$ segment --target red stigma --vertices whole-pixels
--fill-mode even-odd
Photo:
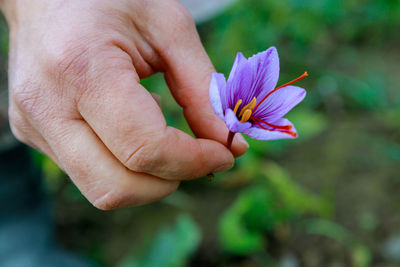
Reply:
[[[260,105],[263,102],[273,93],[282,88],[292,84],[308,76],[308,73],[306,72],[305,71],[302,75],[295,79],[278,87],[271,91],[259,102],[258,103],[253,110],[253,115],[254,113]]]
[[[293,128],[292,125],[283,125],[285,126],[276,125],[272,124],[258,118],[252,116],[251,119],[256,120],[265,124],[266,125],[267,125],[273,128],[287,130],[291,130]]]
[[[271,131],[273,132],[274,131],[285,133],[290,135],[295,138],[299,135],[295,132],[289,130],[293,128],[292,127],[291,125],[283,126],[278,126],[283,128],[277,128],[278,129],[290,129],[288,130],[278,130],[268,129],[261,125],[259,121],[263,122],[264,123],[269,126],[273,124],[271,124],[267,123],[257,118],[253,117],[251,117],[255,123],[259,126],[264,130]],[[273,127],[275,126],[270,126]],[[287,127],[285,128],[282,127]]]

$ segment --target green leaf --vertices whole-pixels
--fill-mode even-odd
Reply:
[[[370,264],[372,259],[372,255],[371,251],[365,246],[360,244],[353,247],[351,255],[352,256],[353,266],[359,267],[363,267],[370,266]]]
[[[275,193],[277,201],[279,201],[284,208],[295,215],[312,214],[317,214],[321,216],[329,216],[332,212],[331,202],[307,191],[291,179],[291,178],[284,168],[271,161],[265,163],[262,172],[268,183],[269,188]]]
[[[263,248],[264,244],[263,237],[261,233],[257,231],[249,231],[245,226],[242,221],[241,212],[237,210],[244,204],[241,203],[234,206],[223,215],[220,220],[219,227],[219,236],[222,249],[227,252],[233,254],[244,255],[252,253],[259,251]],[[238,202],[242,202],[242,200]]]
[[[372,258],[372,254],[368,247],[360,243],[354,235],[345,228],[335,222],[324,219],[308,219],[310,220],[305,220],[298,224],[298,227],[308,234],[321,235],[332,239],[348,247],[351,252],[352,263],[353,262],[352,266],[361,267],[369,266]]]
[[[238,197],[229,209],[223,215],[220,219],[219,226],[219,235],[222,249],[229,253],[240,255],[246,255],[262,251],[266,242],[264,237],[267,233],[271,233],[280,226],[292,220],[298,216],[309,214],[324,216],[330,215],[332,209],[329,202],[305,190],[295,183],[285,171],[278,165],[272,162],[264,162],[258,172],[259,179],[256,179],[251,187],[241,191]]]
[[[165,227],[158,232],[147,251],[143,255],[134,254],[122,263],[121,267],[151,267],[155,266],[162,267],[174,267],[185,266],[189,258],[197,248],[201,239],[201,233],[199,228],[190,216],[186,215],[182,215],[178,217],[176,224],[172,227]]]
[[[311,219],[303,221],[299,224],[299,228],[303,229],[307,234],[321,235],[330,238],[339,242],[345,245],[352,244],[353,238],[350,232],[346,229],[332,221],[324,219]]]
[[[253,209],[253,213],[260,214],[264,213],[269,205],[267,204],[271,201],[268,196],[256,188],[250,188],[250,189],[242,191],[235,203],[228,209],[220,219],[219,228],[219,236],[222,249],[227,252],[235,254],[244,255],[259,251],[263,248],[264,244],[262,233],[256,229],[249,229],[246,224],[244,218],[248,212]],[[267,224],[272,222],[270,221],[267,220]],[[262,206],[258,205],[257,204],[261,204]]]

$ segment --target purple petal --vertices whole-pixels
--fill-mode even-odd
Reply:
[[[252,97],[256,96],[260,100],[268,93],[275,88],[278,81],[280,68],[279,63],[279,59],[277,51],[275,47],[271,47],[265,51],[252,56],[248,60],[252,68],[255,75],[254,82],[252,87],[248,94],[251,98],[247,100],[250,101]]]
[[[254,116],[267,121],[279,119],[285,115],[295,106],[299,103],[305,98],[306,92],[304,89],[296,86],[286,86],[271,94],[259,107],[254,113],[253,117]]]
[[[212,75],[210,83],[210,87],[209,91],[210,101],[215,113],[224,120],[223,109],[224,111],[223,107],[224,105],[223,103],[224,101],[226,106],[226,99],[225,95],[226,91],[226,83],[225,78],[223,74],[213,72]],[[222,93],[224,97],[221,97]]]
[[[251,123],[249,122],[247,122],[243,123],[238,120],[235,114],[232,109],[228,109],[226,110],[225,111],[225,120],[226,124],[230,131],[235,132],[242,132],[251,127]]]
[[[262,140],[266,141],[267,140],[288,139],[292,139],[297,138],[287,133],[282,132],[277,129],[269,131],[270,130],[265,130],[261,128],[255,124],[254,126],[243,131],[243,133],[250,137],[254,139]],[[291,132],[297,133],[297,132],[293,125],[289,120],[282,118],[280,119],[271,123],[282,126],[289,125],[293,126],[292,127]]]
[[[229,76],[228,78],[228,82],[231,82],[237,73],[236,73],[238,69],[238,66],[243,65],[247,60],[240,51],[237,54],[233,65]]]
[[[249,91],[253,84],[254,73],[251,65],[245,57],[239,52],[236,57],[235,62],[232,68],[230,75],[228,79],[227,86],[228,91],[227,94],[229,100],[228,103],[229,108],[233,109],[236,103],[239,99],[243,99],[243,103],[247,103],[247,99],[253,97],[249,97]]]

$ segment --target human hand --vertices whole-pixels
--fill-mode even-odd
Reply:
[[[209,103],[208,90],[210,77],[214,69],[201,44],[192,19],[185,9],[176,0],[119,0],[113,1],[101,0],[71,1],[53,0],[0,0],[0,4],[10,25],[10,58],[9,65],[10,107],[9,112],[11,128],[18,139],[50,156],[70,177],[84,195],[94,206],[105,210],[151,202],[161,198],[176,190],[180,180],[197,178],[212,172],[224,171],[233,165],[233,156],[244,154],[248,147],[242,137],[235,138],[231,153],[224,145],[228,131],[222,120],[215,115]],[[161,110],[149,92],[139,84],[139,80],[159,71],[164,72],[166,81],[174,97],[183,110],[185,117],[198,140],[181,131],[167,126]]]

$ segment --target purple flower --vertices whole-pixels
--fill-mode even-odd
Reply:
[[[296,138],[297,134],[296,130],[290,121],[282,117],[288,113],[291,109],[304,99],[306,92],[303,88],[290,85],[307,76],[306,72],[295,80],[275,88],[279,75],[279,60],[277,51],[275,47],[270,48],[247,59],[239,51],[236,58],[227,82],[223,74],[217,73],[212,74],[210,86],[210,98],[212,106],[216,114],[224,120],[231,133],[231,137],[228,137],[228,147],[230,147],[234,133],[243,133],[254,139],[265,140],[271,140],[289,138]]]

